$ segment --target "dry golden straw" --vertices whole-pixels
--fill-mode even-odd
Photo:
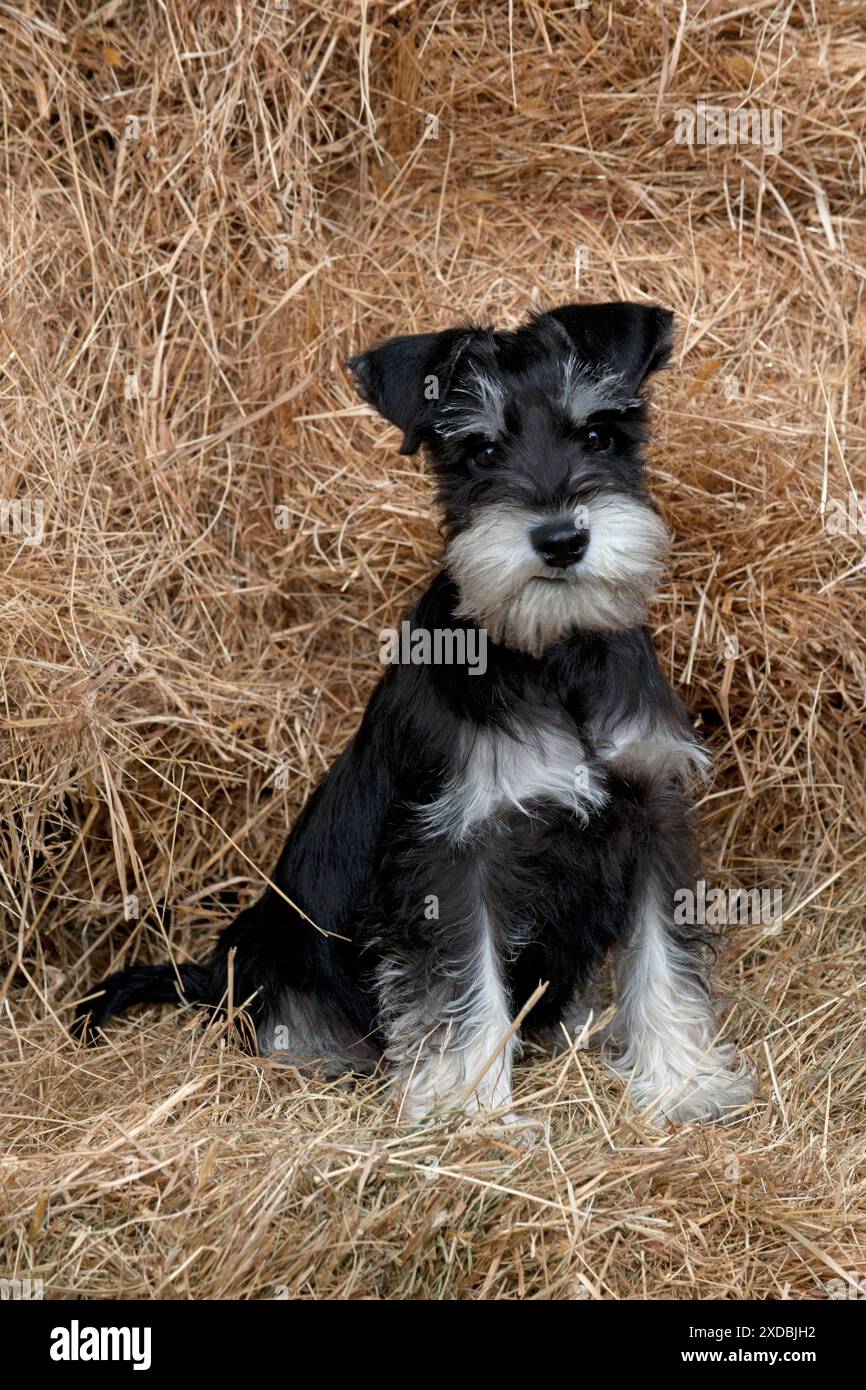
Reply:
[[[864,4],[789,3],[476,4],[121,0],[101,6],[22,0],[0,7],[3,502],[0,566],[2,626],[2,1240],[0,1276],[42,1278],[46,1296],[185,1298],[826,1298],[828,1282],[866,1277],[866,1057],[863,1001],[866,888],[864,498]],[[353,395],[344,360],[379,336],[473,319],[513,326],[533,306],[575,299],[650,298],[675,310],[679,337],[673,368],[655,385],[651,486],[678,538],[671,575],[653,614],[661,660],[698,719],[717,768],[702,805],[708,884],[783,890],[782,929],[731,925],[718,971],[727,1025],[758,1075],[759,1103],[729,1126],[657,1131],[638,1115],[593,1050],[526,1058],[517,1075],[517,1106],[546,1127],[536,1147],[478,1127],[405,1131],[380,1082],[330,1084],[248,1056],[198,1014],[154,1008],[113,1024],[102,1049],[81,1053],[65,1032],[74,1006],[108,968],[135,961],[201,958],[219,928],[258,890],[300,805],[351,732],[379,674],[378,631],[396,624],[435,568],[440,545],[423,466]],[[677,114],[701,100],[782,114],[782,146],[677,144]]]

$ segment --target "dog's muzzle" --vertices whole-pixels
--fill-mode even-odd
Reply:
[[[579,528],[570,520],[560,520],[536,526],[530,533],[530,540],[535,550],[548,566],[562,570],[574,565],[583,558],[589,543],[589,531],[585,528]]]

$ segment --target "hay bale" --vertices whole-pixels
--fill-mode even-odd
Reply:
[[[826,526],[863,486],[863,126],[855,89],[865,56],[854,7],[623,5],[420,6],[411,3],[121,4],[96,9],[76,1],[0,12],[4,149],[3,476],[0,597],[4,618],[2,752],[4,951],[4,1273],[39,1276],[52,1296],[404,1298],[821,1297],[840,1270],[864,1274],[861,926],[866,895],[862,540],[855,509],[841,535]],[[782,889],[787,913],[780,932],[732,926],[721,974],[736,1037],[761,1075],[762,1103],[733,1127],[657,1135],[636,1114],[592,1054],[522,1068],[517,1102],[549,1120],[549,1141],[536,1153],[445,1128],[407,1137],[380,1091],[322,1084],[247,1058],[185,1018],[154,1010],[117,1026],[99,1054],[77,1054],[64,1032],[72,1006],[104,968],[137,960],[198,957],[267,871],[297,810],[352,729],[379,674],[377,632],[399,619],[435,566],[439,543],[422,462],[397,456],[394,435],[355,400],[343,361],[380,334],[479,318],[512,326],[533,306],[574,298],[651,297],[676,311],[680,338],[673,368],[656,387],[651,482],[678,539],[671,577],[653,615],[663,664],[701,722],[718,770],[702,807],[712,882]],[[701,99],[781,113],[782,146],[677,144],[674,133]]]

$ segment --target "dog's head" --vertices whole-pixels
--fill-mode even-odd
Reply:
[[[350,361],[363,397],[404,434],[402,454],[426,447],[436,475],[446,528],[445,566],[460,591],[459,615],[488,628],[493,639],[536,656],[573,630],[610,631],[641,623],[665,559],[668,533],[644,490],[642,452],[646,405],[639,392],[644,380],[669,358],[672,314],[658,307],[624,303],[569,305],[538,315],[516,332],[467,327],[396,338]]]

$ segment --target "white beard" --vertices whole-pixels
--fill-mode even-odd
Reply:
[[[496,642],[536,656],[573,630],[610,631],[636,626],[646,620],[647,606],[662,573],[670,539],[661,518],[645,502],[620,494],[602,494],[580,507],[590,535],[585,556],[572,568],[558,572],[548,567],[534,549],[529,537],[533,528],[555,518],[506,504],[488,507],[446,547],[445,566],[460,591],[456,615],[485,627]]]

